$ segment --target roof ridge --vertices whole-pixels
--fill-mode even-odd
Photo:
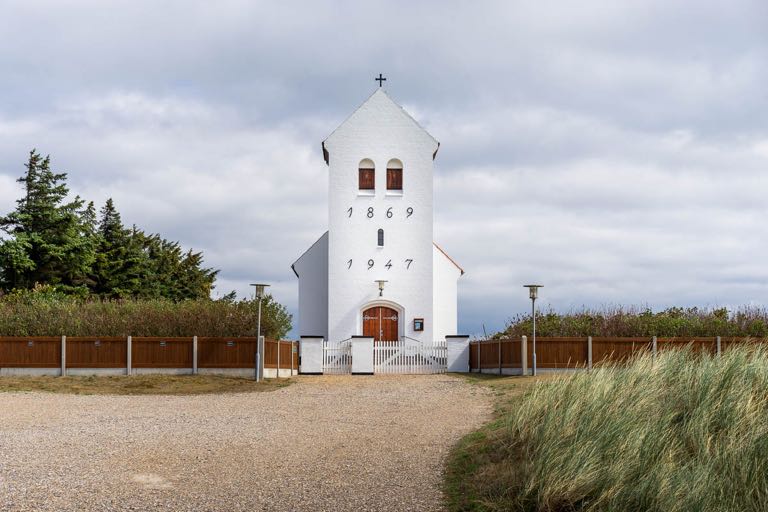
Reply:
[[[433,240],[433,245],[452,263],[461,271],[461,275],[464,275],[465,273],[464,269],[450,256],[448,255],[446,251],[435,242]]]

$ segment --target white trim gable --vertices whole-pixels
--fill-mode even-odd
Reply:
[[[390,119],[395,118],[400,120],[397,126],[382,126],[382,133],[397,129],[402,134],[402,128],[412,128],[412,137],[417,137],[433,145],[433,160],[441,144],[430,134],[409,114],[386,93],[383,89],[379,88],[338,127],[323,141],[322,146],[326,163],[333,152],[334,143],[339,138],[348,138],[356,132],[359,126],[379,122],[383,119]],[[382,111],[398,112],[397,116],[382,116]]]

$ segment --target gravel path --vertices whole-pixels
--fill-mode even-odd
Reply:
[[[300,377],[297,383],[273,392],[190,396],[85,396],[36,393],[0,393],[0,511],[123,510],[272,510],[441,510],[442,465],[449,449],[461,436],[490,419],[490,397],[484,389],[449,375],[425,376],[346,376]]]

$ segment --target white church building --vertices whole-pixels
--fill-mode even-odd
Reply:
[[[435,341],[457,333],[457,280],[465,272],[433,241],[433,166],[440,144],[382,89],[378,89],[322,143],[323,155],[329,171],[328,230],[291,266],[299,281],[299,335],[337,341],[363,336],[390,341],[408,339]]]

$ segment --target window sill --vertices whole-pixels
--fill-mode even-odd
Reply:
[[[385,195],[389,197],[402,197],[403,195],[403,191],[401,190],[387,190],[386,194]]]
[[[358,196],[361,197],[371,197],[375,196],[375,190],[362,189],[364,190],[358,190]]]

